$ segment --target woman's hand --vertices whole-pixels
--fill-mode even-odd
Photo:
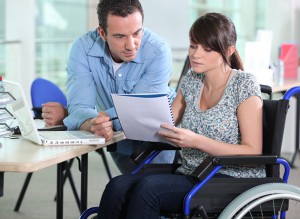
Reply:
[[[194,132],[190,130],[181,128],[178,128],[170,124],[162,124],[161,127],[164,130],[159,130],[158,133],[160,135],[169,141],[180,147],[196,147],[197,141],[197,137],[198,135]]]

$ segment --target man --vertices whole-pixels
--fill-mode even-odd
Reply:
[[[142,27],[144,16],[142,6],[138,0],[100,0],[97,10],[99,26],[95,31],[91,31],[80,37],[75,41],[71,49],[67,68],[68,78],[67,82],[68,114],[61,106],[56,103],[48,103],[44,105],[43,111],[42,115],[47,125],[57,125],[62,123],[62,118],[67,116],[63,121],[69,130],[80,129],[90,131],[96,134],[105,137],[107,141],[113,137],[113,130],[122,130],[118,120],[113,121],[109,121],[109,119],[116,116],[111,97],[111,93],[168,93],[172,100],[174,92],[168,88],[168,84],[171,72],[171,66],[172,62],[171,51],[168,45],[154,33]],[[122,173],[128,173],[133,170],[136,166],[130,159],[130,155],[134,152],[148,146],[148,142],[142,142],[129,140],[125,140],[117,144],[117,150],[111,153],[114,161]],[[173,162],[175,151],[165,151],[154,161],[158,163]]]

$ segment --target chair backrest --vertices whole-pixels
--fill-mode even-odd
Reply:
[[[33,82],[31,86],[31,95],[32,105],[34,109],[42,108],[42,104],[46,103],[47,102],[58,102],[62,104],[62,105],[66,107],[67,105],[67,100],[65,95],[59,87],[50,81],[42,78],[38,78],[33,81]],[[37,116],[37,112],[35,110],[35,116]]]
[[[184,65],[179,78],[178,81],[176,88],[176,91],[178,91],[179,85],[182,79],[186,74],[189,70],[190,68],[190,63],[189,56],[187,56],[185,60]]]
[[[270,155],[275,155],[280,157],[281,153],[282,142],[284,133],[284,129],[286,117],[288,110],[289,105],[289,101],[281,99],[282,100],[263,100],[263,154]],[[273,166],[266,166],[267,176],[270,177],[279,177],[279,165],[276,166],[272,165]]]

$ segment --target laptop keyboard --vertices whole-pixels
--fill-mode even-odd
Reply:
[[[76,137],[74,134],[71,134],[67,132],[63,132],[59,131],[60,132],[46,131],[41,131],[43,132],[39,132],[39,135],[47,139],[55,140],[70,139],[77,139],[78,137],[76,133]],[[82,137],[85,137],[83,134]]]

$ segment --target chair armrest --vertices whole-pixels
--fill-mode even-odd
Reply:
[[[215,166],[220,165],[259,165],[272,164],[276,164],[277,162],[277,156],[275,155],[238,155],[234,156],[217,156],[213,157],[213,162]]]
[[[33,107],[32,109],[33,111],[41,113],[42,111],[42,107]]]
[[[175,147],[171,145],[166,143],[156,142],[151,142],[147,148],[145,150],[141,151],[137,151],[133,153],[130,157],[130,159],[134,161],[136,164],[140,164],[143,161],[151,154],[156,151],[173,150],[178,150],[182,149],[179,147]]]
[[[270,85],[265,85],[261,84],[260,86],[261,90],[261,92],[266,94],[271,95],[272,93],[272,87],[268,86]]]
[[[273,155],[239,155],[237,156],[207,156],[205,160],[191,173],[191,175],[200,179],[200,180],[204,180],[210,173],[215,167],[225,165],[252,165],[252,166],[271,164],[277,164],[277,156]]]
[[[42,115],[42,107],[34,107],[31,109],[35,112],[35,116],[34,119],[43,119],[41,115]]]

